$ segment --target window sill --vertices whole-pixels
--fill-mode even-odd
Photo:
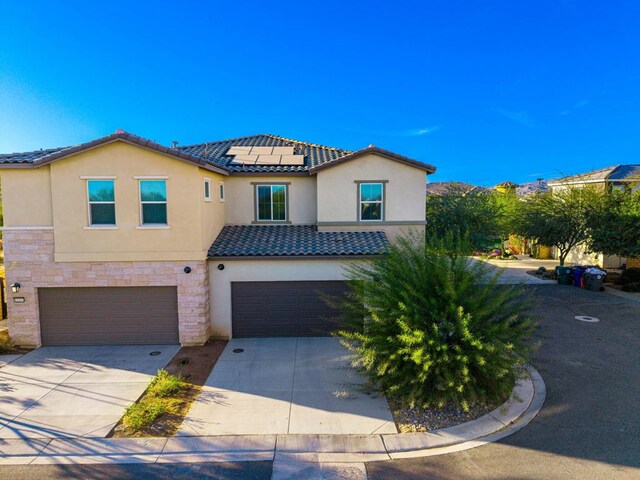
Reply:
[[[134,227],[138,230],[167,230],[171,229],[171,226],[167,225],[141,225]]]
[[[85,226],[84,225],[83,230],[119,230],[119,227],[115,226],[105,225],[107,226],[101,226],[93,225],[91,226]]]
[[[273,221],[262,220],[258,221],[252,221],[252,224],[257,225],[289,225],[293,222],[289,221]]]
[[[211,198],[204,198],[204,201],[209,203],[213,201],[212,200]]]

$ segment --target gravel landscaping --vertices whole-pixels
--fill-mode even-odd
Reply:
[[[438,408],[402,407],[401,402],[397,398],[389,397],[388,400],[397,428],[400,433],[405,433],[426,432],[451,427],[456,425],[474,420],[497,408],[501,403],[493,405],[470,405],[469,411],[465,412],[459,407],[452,405],[447,405],[442,408]]]

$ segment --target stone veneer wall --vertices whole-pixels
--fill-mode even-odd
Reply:
[[[76,287],[177,286],[179,325],[179,337],[181,345],[202,345],[210,338],[209,282],[207,261],[102,262],[54,262],[54,230],[38,229],[4,230],[3,235],[5,257],[9,334],[14,344],[27,347],[36,347],[41,345],[37,291],[38,287]],[[21,283],[20,293],[12,294],[8,286],[15,282]],[[12,297],[25,297],[25,303],[14,303]],[[183,270],[187,264],[193,269],[186,275]]]

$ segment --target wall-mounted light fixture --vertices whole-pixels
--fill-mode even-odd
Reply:
[[[221,271],[224,270],[225,266],[225,265],[221,263],[222,264],[218,264],[217,269]]]
[[[186,266],[183,271],[187,274],[191,273],[192,270],[190,266]]]
[[[12,293],[18,293],[20,290],[21,286],[19,282],[16,282],[10,285],[10,286]]]

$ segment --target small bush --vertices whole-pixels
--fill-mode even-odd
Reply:
[[[623,270],[618,280],[618,284],[622,285],[626,285],[631,283],[640,282],[640,268],[628,268]]]
[[[622,290],[626,292],[640,292],[640,281],[638,282],[634,282],[628,283],[622,286]]]
[[[9,339],[0,339],[0,354],[8,353],[9,352],[13,349],[13,345]]]
[[[338,334],[356,358],[355,363],[384,391],[411,406],[442,406],[451,402],[467,410],[471,403],[489,403],[503,400],[511,392],[521,364],[525,362],[532,347],[529,342],[534,325],[523,313],[527,306],[522,288],[496,284],[500,273],[493,271],[484,263],[468,258],[465,242],[450,236],[441,241],[417,235],[399,238],[382,259],[349,267],[348,274],[351,291],[346,300],[339,303],[346,325]]]
[[[152,380],[147,390],[148,394],[153,397],[167,397],[179,391],[183,387],[183,383],[180,377],[169,374],[166,370],[162,369],[158,371],[158,373]]]
[[[156,418],[165,413],[166,408],[163,402],[159,400],[153,400],[142,403],[136,403],[127,408],[125,415],[123,418],[123,423],[126,427],[135,431],[139,431],[153,424]]]

